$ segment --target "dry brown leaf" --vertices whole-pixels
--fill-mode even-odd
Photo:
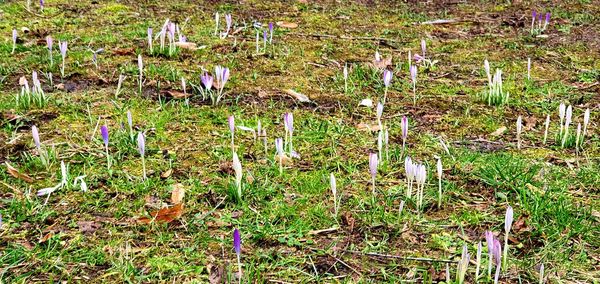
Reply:
[[[497,130],[490,134],[492,136],[497,136],[495,137],[502,135],[507,129],[507,127],[505,126],[501,126],[501,127],[497,129]]]
[[[8,161],[5,161],[6,167],[7,165],[7,170],[10,175],[18,179],[20,179],[28,183],[34,182],[33,181],[33,179],[27,175],[25,174],[20,173],[19,171],[8,163]]]
[[[198,49],[196,44],[191,42],[177,42],[176,41],[175,46],[185,49],[191,50],[193,51]]]
[[[143,217],[139,217],[137,221],[143,224],[148,224],[152,222],[160,222],[169,223],[177,219],[182,216],[184,207],[183,203],[179,203],[169,208],[163,208],[157,211],[151,212],[150,214],[153,218]]]
[[[373,67],[377,69],[381,69],[382,70],[388,67],[388,66],[392,66],[392,56],[388,56],[390,57],[384,58],[378,61],[374,60],[372,62]]]
[[[370,125],[365,123],[361,123],[356,126],[358,130],[365,131],[376,132],[380,130],[381,128],[381,126],[377,124],[373,125]]]
[[[133,48],[117,48],[115,49],[114,50],[114,54],[119,55],[135,55],[135,49]]]
[[[524,118],[525,124],[525,130],[530,130],[534,128],[537,122],[537,119],[533,116],[529,116],[531,117],[526,117]]]
[[[185,188],[182,183],[177,183],[172,186],[171,202],[174,204],[178,204],[181,203],[185,195]]]
[[[209,275],[209,283],[212,284],[223,283],[223,279],[224,269],[222,266],[213,265],[209,263],[208,265],[207,263],[207,268]]]
[[[283,166],[291,166],[293,164],[293,160],[289,157],[284,154],[282,156],[278,155],[275,155],[275,160],[278,164],[281,156],[281,162]]]
[[[290,22],[280,21],[279,20],[276,24],[280,27],[285,28],[294,29],[298,27],[298,24]]]
[[[172,170],[171,168],[166,171],[162,173],[161,174],[161,178],[165,179],[170,177],[172,174]]]
[[[304,103],[306,102],[310,102],[310,101],[309,97],[301,93],[295,91],[291,89],[286,89],[285,92],[299,101]]]
[[[193,95],[190,93],[185,93],[178,91],[172,90],[170,90],[166,92],[167,94],[175,99],[179,99],[191,97]]]
[[[52,237],[54,236],[54,233],[52,232],[50,232],[48,233],[42,237],[39,241],[39,243],[43,243],[47,241]]]

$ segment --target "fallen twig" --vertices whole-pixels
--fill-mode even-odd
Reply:
[[[356,251],[346,250],[342,251],[354,254],[359,254],[374,257],[391,258],[395,259],[399,259],[407,261],[414,261],[431,262],[452,263],[457,263],[457,261],[444,259],[438,259],[419,257],[406,257],[395,255],[384,254],[376,253],[367,253]]]

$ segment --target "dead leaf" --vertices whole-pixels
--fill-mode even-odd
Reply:
[[[284,91],[299,101],[303,103],[310,102],[310,98],[305,95],[301,93],[295,91],[291,89],[288,89]]]
[[[193,95],[190,93],[185,93],[178,91],[172,90],[170,90],[166,92],[167,94],[175,99],[179,99],[191,97]]]
[[[365,131],[376,132],[380,130],[381,128],[381,126],[377,124],[373,125],[370,125],[365,123],[361,123],[356,126],[358,130]]]
[[[60,84],[56,84],[55,87],[57,90],[63,90],[65,89],[65,85],[62,83],[58,83]]]
[[[372,62],[372,64],[374,68],[382,70],[387,68],[388,66],[392,66],[392,56],[390,55],[389,57],[385,58],[382,59],[378,61],[374,59]]]
[[[19,171],[8,163],[8,161],[5,161],[6,167],[7,165],[7,170],[10,175],[18,179],[20,179],[28,183],[34,182],[33,181],[33,179],[27,175],[25,174],[20,173]]]
[[[169,223],[177,219],[182,216],[184,207],[183,203],[179,203],[169,208],[163,208],[157,211],[149,213],[153,218],[143,217],[139,217],[137,221],[143,224],[148,224],[152,222],[160,222]]]
[[[345,226],[345,227],[349,229],[349,232],[352,232],[354,228],[355,223],[355,219],[352,215],[351,213],[345,212],[342,215],[342,221]]]
[[[284,28],[294,29],[298,27],[298,24],[290,22],[280,21],[276,22],[277,26]]]
[[[161,178],[165,179],[170,177],[172,173],[172,169],[171,168],[166,171],[162,173],[161,174]]]
[[[50,232],[48,233],[42,237],[39,241],[39,243],[43,243],[47,241],[54,236],[54,233],[52,232]]]
[[[490,134],[491,136],[495,136],[496,137],[502,135],[507,129],[507,127],[505,126],[501,126],[501,127],[497,129],[497,130]]]
[[[198,49],[196,44],[191,42],[176,42],[175,45],[176,46],[181,48],[184,49],[192,50],[193,51]]]
[[[525,130],[530,130],[534,128],[536,124],[537,120],[534,116],[529,116],[531,117],[526,117],[524,118],[525,124]]]
[[[284,154],[282,156],[278,155],[275,155],[275,160],[278,164],[281,156],[281,162],[283,166],[291,166],[293,163],[292,159]]]
[[[78,222],[77,222],[79,229],[82,233],[93,233],[101,227],[102,226],[94,221],[80,221]]]
[[[119,55],[135,55],[135,49],[133,48],[117,48],[115,49],[114,50],[114,54]]]
[[[248,173],[246,176],[246,180],[248,184],[250,184],[254,183],[255,179],[252,175]]]
[[[185,195],[185,188],[182,183],[177,183],[172,186],[171,202],[174,204],[178,204],[181,203]]]
[[[207,270],[209,274],[209,283],[212,284],[223,283],[223,278],[224,270],[223,266],[220,266],[211,264],[211,262],[215,262],[215,258],[212,256],[210,256],[209,259],[210,262],[207,265]]]

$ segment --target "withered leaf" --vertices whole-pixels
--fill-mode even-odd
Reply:
[[[171,168],[166,171],[162,173],[161,174],[161,178],[165,179],[170,177],[172,173],[172,168]]]
[[[497,129],[497,130],[490,134],[492,136],[499,136],[503,134],[507,129],[507,127],[505,126],[501,126],[501,127]]]
[[[5,161],[6,167],[7,165],[7,170],[10,175],[18,179],[20,179],[28,183],[34,182],[33,181],[33,179],[27,175],[25,174],[20,173],[19,171],[8,163],[8,161]]]
[[[195,43],[189,42],[176,42],[175,45],[176,46],[181,48],[184,49],[192,50],[193,51],[198,49],[197,45]]]
[[[152,222],[160,222],[169,223],[177,219],[182,216],[184,207],[183,203],[179,203],[169,208],[163,208],[157,211],[151,212],[150,214],[153,218],[143,217],[138,218],[138,222],[144,224],[148,224]]]
[[[99,229],[102,226],[94,221],[80,221],[76,223],[78,224],[79,230],[83,233],[92,233]]]
[[[303,103],[311,101],[308,96],[305,95],[301,93],[295,91],[291,89],[286,89],[285,92],[299,101]]]
[[[118,48],[114,49],[114,54],[119,55],[134,55],[135,53],[135,49],[133,48]]]
[[[298,27],[298,24],[296,23],[289,22],[283,21],[279,21],[275,24],[277,24],[277,26],[285,28],[293,29]]]
[[[171,202],[174,204],[178,204],[181,203],[185,195],[185,188],[182,183],[177,183],[172,186]]]
[[[364,131],[375,132],[379,131],[381,128],[378,124],[370,125],[365,123],[361,123],[356,126],[358,130]]]
[[[378,61],[374,59],[372,62],[372,64],[374,68],[382,70],[388,67],[388,66],[392,66],[392,56],[388,56],[390,57],[384,58]]]
[[[54,236],[54,233],[52,232],[50,232],[48,233],[42,237],[39,241],[39,243],[43,243],[47,241]]]
[[[178,91],[172,90],[170,90],[166,92],[168,95],[176,99],[179,99],[191,97],[193,95],[190,93],[185,93]]]

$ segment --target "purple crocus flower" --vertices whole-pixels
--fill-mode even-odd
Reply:
[[[228,124],[231,134],[233,135],[235,131],[235,119],[233,115],[232,115],[228,117]]]
[[[227,14],[225,15],[226,23],[226,33],[228,33],[229,32],[232,25],[232,18],[231,14]]]
[[[536,10],[533,10],[532,13],[531,28],[531,33],[533,33],[535,23],[536,17],[537,19],[537,14]]]
[[[416,84],[417,72],[417,67],[416,65],[412,65],[410,70],[411,80],[414,86]]]
[[[265,29],[263,32],[263,41],[264,45],[266,45],[267,39],[267,32]]]
[[[109,134],[108,129],[106,125],[103,125],[101,128],[101,133],[103,141],[105,145],[105,147],[108,147],[109,138]]]
[[[291,133],[295,132],[294,131],[294,122],[293,113],[285,113],[284,116],[284,124],[287,130]]]
[[[269,32],[270,34],[269,39],[269,43],[272,43],[272,40],[274,28],[273,22],[270,22],[268,28],[269,26]]]
[[[393,75],[391,71],[386,69],[383,74],[383,81],[386,88],[390,85],[392,78]]]
[[[209,74],[206,71],[201,77],[202,84],[203,84],[206,89],[206,90],[210,90],[212,88],[213,82],[213,77]]]
[[[241,238],[238,228],[234,229],[233,238],[233,243],[234,249],[237,255],[239,256],[241,253]]]
[[[413,60],[417,63],[420,63],[424,58],[424,57],[418,54],[416,54],[413,56]]]
[[[32,130],[32,137],[34,141],[34,143],[37,149],[40,150],[41,146],[39,135],[38,128],[34,125],[31,130]]]
[[[283,157],[283,139],[281,138],[276,138],[275,141],[275,146],[277,154],[278,155],[281,157],[282,155]]]
[[[148,27],[147,32],[147,37],[149,49],[151,50],[152,53],[153,33],[153,29],[150,27]]]
[[[426,42],[423,38],[423,40],[421,40],[421,44],[422,56],[425,57],[426,57]]]
[[[545,20],[543,28],[545,30],[547,26],[549,23],[551,15],[551,13],[546,13],[545,18]]]
[[[59,47],[61,55],[63,58],[63,60],[66,56],[67,51],[68,47],[68,45],[66,41],[62,42],[59,42]]]
[[[373,179],[376,177],[377,173],[378,163],[379,163],[378,159],[378,155],[375,153],[369,153],[369,171]]]
[[[401,122],[401,126],[402,136],[403,140],[406,140],[408,135],[408,126],[409,128],[408,122],[408,118],[405,116],[403,116]]]
[[[143,158],[145,155],[145,138],[143,133],[141,132],[139,132],[137,136],[137,141],[138,151]]]
[[[53,38],[51,36],[47,36],[46,39],[48,49],[50,53],[52,52],[53,44]]]
[[[502,248],[500,243],[496,238],[494,241],[493,254],[496,266],[496,271],[494,279],[494,283],[498,283],[499,273],[500,275],[501,259],[501,254]]]

